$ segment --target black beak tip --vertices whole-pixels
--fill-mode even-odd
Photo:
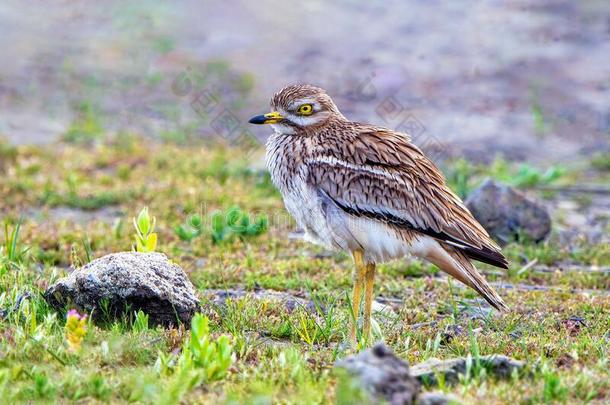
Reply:
[[[264,115],[258,115],[253,117],[248,121],[248,122],[252,124],[264,124],[267,119]]]

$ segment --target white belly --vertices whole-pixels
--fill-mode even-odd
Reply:
[[[432,238],[424,235],[412,235],[407,239],[404,235],[400,235],[396,230],[382,222],[368,218],[348,216],[347,222],[350,233],[351,240],[349,244],[362,247],[366,261],[378,263],[409,256],[425,257],[431,249],[437,247],[438,242]]]
[[[289,193],[283,193],[284,201],[287,210],[295,219],[297,223],[305,232],[305,239],[313,243],[319,244],[331,249],[341,249],[346,247],[338,243],[333,227],[329,225],[327,218],[323,210],[319,199],[315,192],[304,184],[306,183],[296,180],[297,190]]]
[[[336,206],[329,206],[315,191],[303,184],[299,194],[287,194],[284,199],[287,210],[291,213],[301,228],[305,230],[305,239],[311,242],[322,245],[330,249],[347,251],[362,250],[366,261],[378,263],[411,255],[423,257],[427,255],[428,250],[438,243],[433,239],[423,235],[407,240],[390,227],[379,221],[362,217],[356,217],[348,214]]]

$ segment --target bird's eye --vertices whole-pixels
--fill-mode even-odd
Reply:
[[[300,115],[311,115],[313,111],[313,107],[312,104],[303,104],[298,107],[297,112]]]

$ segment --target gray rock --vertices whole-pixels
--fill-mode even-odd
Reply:
[[[253,291],[245,290],[241,288],[233,289],[210,289],[202,291],[202,295],[208,297],[213,304],[220,308],[224,308],[228,299],[234,300],[249,297],[258,300],[265,300],[281,302],[288,312],[292,312],[299,307],[303,308],[309,312],[314,314],[318,312],[316,305],[312,300],[299,297],[289,293],[256,287]],[[319,304],[321,312],[325,312],[324,306]]]
[[[407,405],[414,404],[420,391],[420,383],[410,375],[408,363],[399,358],[388,348],[380,343],[369,349],[348,357],[337,362],[336,367],[343,368],[360,382],[362,388],[367,391],[373,401],[385,400],[389,405]]]
[[[84,312],[92,313],[94,318],[118,317],[128,312],[141,310],[149,315],[149,322],[154,325],[174,325],[180,322],[188,324],[200,305],[193,286],[182,269],[167,258],[164,254],[156,253],[123,252],[108,255],[98,259],[76,270],[47,289],[44,295],[49,305],[60,309],[71,305]]]
[[[446,405],[450,403],[453,404],[460,404],[456,399],[449,397],[442,393],[438,392],[426,392],[428,393],[423,393],[418,397],[417,401],[417,405]]]
[[[458,358],[446,360],[431,359],[423,363],[415,365],[411,368],[411,374],[420,381],[428,385],[434,385],[438,384],[438,376],[443,374],[445,382],[450,383],[456,383],[459,379],[459,374],[466,374],[467,364],[467,358]],[[508,378],[514,370],[519,370],[526,366],[524,362],[512,359],[502,355],[490,355],[488,356],[481,356],[479,360],[482,367],[494,375],[501,378]]]
[[[521,192],[509,186],[498,183],[488,178],[483,184],[472,192],[466,201],[467,206],[474,216],[489,233],[495,239],[502,244],[506,244],[523,236],[536,242],[543,241],[551,231],[551,219],[548,211],[541,203],[526,196]]]

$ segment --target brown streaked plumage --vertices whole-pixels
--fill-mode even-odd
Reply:
[[[476,260],[507,269],[508,263],[497,245],[454,193],[446,186],[444,176],[411,140],[408,135],[385,128],[349,121],[341,113],[323,89],[307,85],[288,86],[273,96],[271,106],[274,112],[252,118],[249,122],[259,124],[270,123],[276,131],[267,142],[267,162],[274,183],[282,194],[286,207],[305,231],[308,239],[328,247],[352,252],[356,265],[353,305],[355,315],[359,313],[361,292],[365,290],[364,326],[365,338],[369,333],[375,263],[411,254],[430,261],[444,271],[475,290],[498,310],[509,310],[504,302],[477,271],[470,260]]]

